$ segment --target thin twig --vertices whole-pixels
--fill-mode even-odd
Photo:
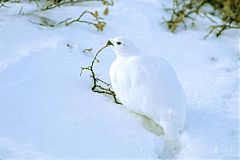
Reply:
[[[81,67],[81,71],[80,74],[81,76],[84,70],[89,71],[90,71],[91,75],[89,76],[92,78],[93,82],[92,91],[97,93],[110,95],[111,96],[113,97],[114,101],[117,104],[121,104],[122,106],[122,104],[118,99],[115,93],[112,89],[111,84],[108,83],[96,77],[96,75],[94,71],[94,66],[99,60],[98,61],[97,57],[101,51],[109,46],[107,43],[105,46],[98,50],[93,59],[90,65],[86,67]],[[103,87],[101,84],[106,85],[108,88]]]
[[[216,25],[210,26],[211,29],[210,30],[206,36],[205,35],[204,39],[207,39],[210,34],[214,32],[212,31],[217,31],[215,35],[217,36],[215,37],[219,37],[226,29],[240,29],[240,26],[234,26],[230,24],[224,24],[220,25]]]
[[[22,6],[18,14],[19,15],[21,15],[23,8]]]
[[[102,20],[101,16],[100,18],[99,15],[97,11],[93,12],[87,11],[87,10],[83,12],[82,12],[79,17],[73,20],[70,20],[73,18],[68,18],[65,20],[58,23],[59,24],[65,23],[66,26],[68,26],[76,22],[83,23],[84,23],[95,26],[97,29],[97,31],[103,31],[106,25],[106,22],[100,20]],[[83,20],[82,19],[84,15],[87,15],[85,14],[89,14],[95,19],[93,20],[94,22]]]
[[[4,1],[0,1],[0,9],[1,7],[10,8],[4,4],[6,3],[4,2],[8,2],[10,0],[2,0]]]
[[[64,5],[69,4],[73,5],[74,3],[87,2],[95,2],[93,1],[98,2],[102,2],[105,4],[103,5],[108,5],[112,6],[113,5],[113,1],[108,2],[110,1],[100,0],[63,0],[57,3],[53,1],[47,1],[42,8],[42,10],[46,10],[53,9],[57,7],[60,7]]]
[[[83,50],[83,53],[91,52],[93,48],[87,48]]]

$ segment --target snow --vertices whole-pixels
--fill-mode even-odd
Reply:
[[[202,39],[207,32],[208,20],[200,20],[198,28],[187,30],[179,29],[177,34],[170,33],[160,24],[163,14],[162,1],[154,0],[148,1],[144,0],[120,1],[116,0],[114,6],[109,8],[111,15],[104,17],[108,27],[102,32],[96,32],[94,27],[83,24],[75,24],[68,27],[46,28],[30,23],[37,17],[21,16],[17,15],[23,5],[23,12],[35,10],[35,4],[21,3],[6,4],[11,8],[0,8],[0,117],[0,159],[61,159],[98,158],[151,158],[164,157],[169,155],[159,155],[163,145],[163,139],[146,129],[146,119],[137,116],[116,104],[108,97],[94,93],[90,90],[91,80],[86,74],[79,76],[81,66],[87,66],[91,60],[93,55],[83,54],[82,50],[92,47],[96,50],[103,46],[109,39],[120,35],[131,39],[143,51],[167,59],[174,68],[185,91],[188,101],[185,130],[181,139],[183,147],[179,154],[175,155],[175,159],[202,159],[206,158],[219,159],[238,159],[240,155],[239,140],[239,31],[227,31],[219,38],[211,36],[206,40]],[[62,20],[69,17],[78,17],[80,12],[86,10],[104,10],[100,4],[87,3],[80,6],[57,8],[43,14],[56,20]],[[100,77],[109,81],[108,73],[115,56],[110,49],[106,49],[100,58],[101,62],[98,66],[97,72]],[[70,44],[74,48],[69,48],[66,44]]]

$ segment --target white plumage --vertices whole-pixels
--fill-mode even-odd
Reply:
[[[109,41],[109,44],[112,44],[112,49],[116,52],[117,56],[116,60],[112,64],[110,70],[110,77],[113,89],[116,93],[121,102],[130,110],[144,115],[152,119],[157,123],[163,127],[165,133],[167,138],[173,140],[178,138],[181,131],[183,130],[185,121],[185,114],[186,98],[184,92],[178,79],[175,72],[171,66],[166,60],[144,54],[139,54],[138,50],[134,46],[131,42],[122,38],[118,37]]]

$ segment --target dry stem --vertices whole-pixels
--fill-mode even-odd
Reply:
[[[68,18],[65,20],[60,22],[59,24],[65,23],[66,26],[68,26],[75,22],[84,23],[95,26],[97,29],[97,31],[103,31],[106,25],[106,22],[102,21],[102,20],[101,16],[100,18],[98,13],[97,11],[93,12],[87,11],[87,10],[83,12],[82,12],[78,18],[73,20],[70,20],[73,18]],[[82,19],[83,16],[87,14],[89,14],[94,17],[94,22],[87,21],[83,20]]]
[[[105,5],[111,5],[111,6],[113,5],[113,1],[111,0],[110,2],[105,0],[63,0],[58,2],[52,1],[47,1],[42,8],[42,10],[46,10],[53,9],[57,7],[59,7],[67,4],[71,4],[71,5],[75,3],[86,2],[96,1],[97,2],[101,2]]]
[[[97,93],[109,95],[113,97],[114,101],[117,104],[121,104],[122,106],[122,104],[118,99],[115,93],[112,89],[111,84],[108,83],[96,77],[96,75],[94,71],[94,67],[95,63],[97,63],[100,61],[97,58],[97,57],[102,50],[108,47],[108,44],[105,45],[105,46],[98,50],[95,56],[94,57],[94,58],[89,66],[85,67],[81,67],[81,70],[80,75],[82,75],[82,72],[85,70],[89,71],[91,73],[90,77],[92,78],[93,82],[92,91]],[[105,85],[106,86],[108,87],[106,88],[101,85],[101,84]]]

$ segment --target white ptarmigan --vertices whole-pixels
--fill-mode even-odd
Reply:
[[[111,45],[117,56],[115,61],[112,64],[110,70],[110,78],[113,89],[120,100],[129,110],[142,114],[152,119],[161,126],[164,130],[166,137],[171,140],[178,139],[181,131],[183,130],[185,122],[185,115],[186,97],[184,92],[175,72],[170,64],[164,59],[139,53],[134,44],[128,40],[118,37],[117,38],[109,40],[107,44]]]

